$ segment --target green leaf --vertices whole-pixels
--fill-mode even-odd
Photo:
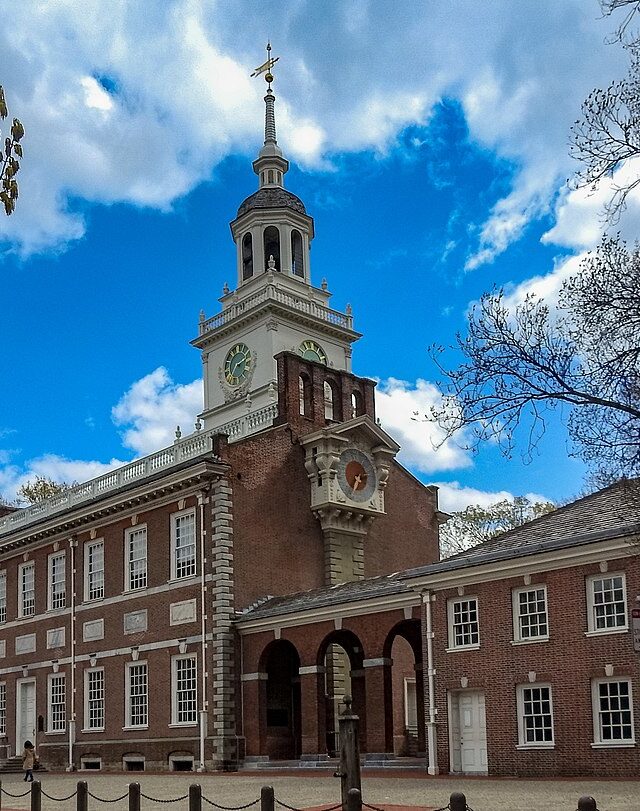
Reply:
[[[14,146],[14,150],[17,155],[21,158],[23,157],[23,150],[21,144],[17,143]]]
[[[13,119],[13,124],[11,129],[11,133],[13,140],[17,142],[21,140],[25,133],[24,128],[21,122],[16,118]]]
[[[3,87],[0,84],[0,118],[5,119],[8,114],[8,110],[6,104]]]

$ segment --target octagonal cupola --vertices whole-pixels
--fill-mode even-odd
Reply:
[[[284,176],[289,168],[289,163],[283,155],[277,141],[275,114],[275,96],[272,89],[274,78],[271,71],[278,58],[271,58],[271,45],[267,44],[267,61],[254,71],[254,76],[264,73],[267,84],[267,92],[264,98],[265,106],[265,139],[257,158],[252,165],[258,177],[258,190],[243,201],[239,207],[236,219],[231,224],[231,231],[237,247],[238,288],[247,284],[265,273],[276,271],[310,285],[309,248],[314,235],[313,219],[307,214],[302,200],[284,188]]]

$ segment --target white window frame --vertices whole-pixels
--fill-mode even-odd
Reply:
[[[6,736],[7,730],[7,687],[6,682],[0,682],[0,736]]]
[[[171,580],[178,580],[186,579],[197,576],[198,565],[197,554],[197,527],[196,510],[192,508],[171,514]],[[187,546],[193,546],[193,571],[188,574],[179,574],[177,565],[178,549],[183,547],[178,547],[177,526],[179,520],[187,517],[192,517],[194,530],[193,535],[193,543]]]
[[[125,532],[124,555],[125,587],[125,591],[132,591],[146,588],[148,584],[148,544],[147,525],[143,524],[128,528]],[[132,559],[132,539],[135,535],[144,532],[144,556]],[[132,577],[134,566],[132,565],[140,561],[144,561],[144,565],[143,569],[144,573],[143,577],[139,574],[138,576],[145,581],[140,584],[132,585],[133,578]]]
[[[553,709],[553,696],[552,685],[548,683],[537,683],[530,683],[517,685],[517,709],[519,749],[553,749],[555,745],[554,716]],[[535,741],[527,740],[527,729],[525,723],[525,691],[529,691],[542,690],[548,690],[549,704],[549,714],[551,721],[550,732],[551,730],[551,741]],[[540,713],[536,717],[540,717],[547,714]]]
[[[105,568],[104,539],[96,539],[94,540],[86,541],[83,548],[84,566],[84,601],[96,601],[104,598],[105,588]],[[99,547],[102,549],[102,568],[91,571],[90,566],[91,550]],[[92,585],[92,578],[100,574],[101,576],[101,589],[95,588],[96,591],[101,593],[92,595],[91,593],[94,588]]]
[[[47,682],[47,734],[53,734],[64,733],[66,729],[66,677],[64,673],[58,673],[56,674],[49,674]],[[54,705],[53,698],[53,687],[55,681],[62,685],[62,702],[56,702],[56,706],[62,706],[62,720],[56,717],[53,710]]]
[[[105,698],[106,692],[104,667],[97,667],[95,668],[87,668],[84,672],[84,727],[83,731],[88,732],[99,732],[105,730],[106,710],[106,705]],[[92,674],[102,673],[102,718],[103,722],[102,726],[90,726],[91,719],[90,714],[90,707],[89,684]]]
[[[549,617],[547,587],[546,584],[539,584],[513,589],[512,594],[513,637],[513,641],[524,644],[545,641],[549,641]],[[520,611],[521,606],[520,601],[520,595],[530,593],[542,591],[544,595],[544,612],[546,628],[546,633],[533,636],[525,636],[522,632],[522,618],[532,616],[531,614],[522,615]]]
[[[18,570],[18,616],[21,618],[35,616],[35,597],[36,593],[35,582],[35,561],[29,561],[19,565]],[[33,574],[32,601],[33,610],[26,612],[25,607],[26,596],[29,590],[25,589],[25,581],[24,572],[30,568]]]
[[[628,632],[629,627],[628,620],[628,611],[627,598],[626,577],[624,572],[607,572],[589,576],[586,579],[587,601],[587,622],[589,635],[602,635]],[[614,578],[621,578],[623,595],[622,600],[624,611],[624,624],[601,628],[598,628],[595,614],[596,610],[595,591],[595,584],[599,581],[611,580]]]
[[[48,557],[48,564],[47,568],[48,572],[48,589],[47,604],[48,610],[66,609],[66,553],[63,551],[51,553]],[[54,581],[54,566],[56,561],[62,561],[62,579]],[[63,588],[56,592],[55,587],[61,583]],[[57,600],[62,604],[56,605],[56,597],[61,598]]]
[[[125,729],[147,729],[149,718],[149,670],[147,661],[126,662],[125,673]],[[145,699],[145,723],[135,723],[132,714],[132,694],[131,673],[137,668],[145,667],[145,680],[146,682],[144,695]]]
[[[80,770],[95,771],[102,770],[102,758],[100,757],[88,755],[89,756],[81,756],[80,763],[81,761]],[[97,766],[88,766],[88,764],[97,764]]]
[[[611,677],[592,680],[592,705],[593,727],[594,739],[592,745],[593,748],[622,748],[635,746],[635,731],[633,705],[633,686],[631,677]],[[629,708],[631,733],[631,738],[607,739],[602,736],[602,728],[600,715],[601,711],[599,689],[600,685],[606,683],[626,683],[628,686]]]
[[[480,648],[479,600],[477,596],[473,595],[468,596],[464,595],[450,598],[447,603],[448,631],[448,639],[449,645],[446,652],[462,650],[474,650]],[[455,619],[455,604],[468,603],[475,601],[476,622],[477,630],[477,641],[464,644],[457,644],[456,639],[454,617]]]
[[[0,624],[7,622],[7,573],[5,569],[0,572]]]
[[[171,726],[196,726],[198,722],[198,665],[197,656],[194,652],[193,654],[178,655],[173,657],[171,665],[172,670],[171,675],[172,710],[171,719]],[[194,663],[194,668],[195,674],[193,678],[194,684],[194,716],[193,720],[179,720],[178,671],[178,662],[191,659]]]
[[[417,686],[416,677],[404,677],[403,683],[404,689],[404,725],[406,730],[413,734],[417,734],[418,718],[417,693]],[[410,718],[409,707],[409,699],[410,685],[413,685],[413,689],[415,705],[415,718]]]

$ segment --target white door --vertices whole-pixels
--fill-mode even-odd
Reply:
[[[23,749],[25,741],[30,740],[35,746],[36,740],[36,691],[35,680],[21,680],[17,682],[16,709],[16,754],[20,754]]]
[[[465,691],[458,694],[458,710],[461,772],[471,774],[487,774],[487,757],[485,699],[483,692],[469,692]]]

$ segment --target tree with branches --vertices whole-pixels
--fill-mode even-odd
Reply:
[[[548,411],[563,406],[568,413],[568,428],[572,452],[588,464],[597,485],[621,476],[640,475],[640,246],[630,250],[616,237],[604,237],[599,247],[584,258],[578,274],[564,282],[557,307],[552,308],[543,300],[530,295],[514,307],[508,307],[502,290],[485,294],[469,314],[466,335],[457,334],[456,344],[465,361],[450,371],[441,362],[443,347],[433,347],[432,354],[444,377],[442,406],[433,408],[430,417],[439,423],[449,439],[465,428],[473,448],[486,439],[497,441],[505,454],[510,456],[523,433],[528,454],[533,450],[544,433]]]
[[[47,499],[65,492],[72,484],[64,482],[57,482],[49,478],[42,476],[36,476],[35,478],[25,483],[18,488],[17,494],[19,503],[26,503],[30,505],[36,504]]]
[[[14,117],[10,130],[10,135],[4,138],[4,150],[0,154],[0,200],[3,204],[6,215],[10,215],[14,212],[19,193],[16,176],[20,168],[19,158],[23,158],[23,149],[20,142],[24,135],[24,128],[20,120]],[[0,84],[0,118],[3,122],[8,116],[8,110],[3,89]]]

